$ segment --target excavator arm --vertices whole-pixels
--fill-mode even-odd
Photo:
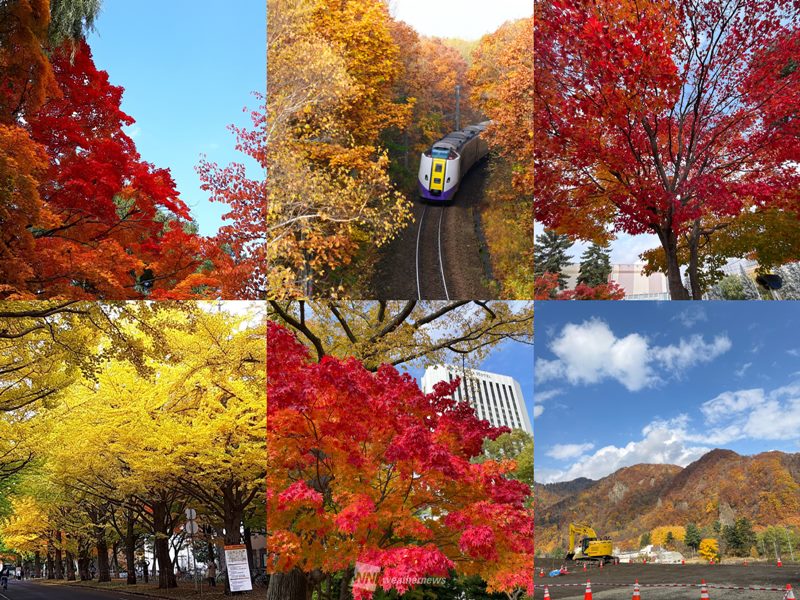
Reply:
[[[576,535],[581,535],[590,539],[596,539],[597,535],[594,529],[589,526],[581,524],[570,524],[569,529],[569,543],[567,557],[570,558],[574,553]]]

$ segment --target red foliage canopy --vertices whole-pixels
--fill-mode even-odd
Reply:
[[[351,567],[356,561],[382,567],[382,587],[403,592],[422,576],[447,576],[450,570],[465,574],[480,574],[494,590],[511,591],[520,587],[532,592],[533,540],[533,514],[524,504],[531,492],[529,486],[505,476],[514,466],[513,461],[472,463],[472,459],[481,453],[484,438],[495,438],[504,431],[476,418],[472,408],[451,398],[455,384],[439,384],[434,392],[425,396],[412,378],[385,364],[375,373],[366,370],[358,360],[326,357],[319,363],[309,361],[307,351],[285,328],[270,322],[268,329],[268,544],[275,557],[271,570],[333,573]],[[358,598],[368,596],[363,590],[355,590]]]
[[[779,208],[800,212],[800,137],[798,131],[800,4],[793,0],[744,0],[722,4],[714,0],[636,1],[554,0],[537,4],[535,75],[536,97],[536,215],[545,225],[588,238],[602,238],[607,225],[630,234],[655,233],[662,242],[672,298],[688,297],[681,280],[677,251],[678,238],[684,237],[690,250],[689,271],[693,297],[698,297],[697,248],[717,230],[745,211]]]

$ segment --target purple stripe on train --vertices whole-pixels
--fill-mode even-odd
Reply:
[[[445,202],[452,199],[457,191],[458,185],[448,190],[444,191],[439,195],[434,195],[424,186],[418,182],[419,194],[424,199],[434,201]]]

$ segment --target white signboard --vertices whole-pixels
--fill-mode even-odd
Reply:
[[[224,547],[229,585],[231,591],[253,591],[249,565],[247,555],[247,550],[245,545],[228,545]]]

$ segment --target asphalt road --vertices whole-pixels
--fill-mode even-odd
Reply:
[[[143,596],[131,595],[114,591],[102,591],[81,587],[58,585],[49,585],[36,582],[11,580],[8,585],[7,591],[0,590],[0,600],[131,600],[136,599],[141,600]]]
[[[592,600],[628,600],[632,598],[634,581],[639,580],[641,600],[699,600],[701,593],[698,585],[703,579],[709,585],[709,600],[780,600],[784,598],[786,583],[791,584],[796,596],[800,599],[800,564],[787,565],[779,568],[774,565],[760,564],[747,566],[730,564],[715,565],[691,564],[684,565],[640,564],[621,564],[598,569],[592,569],[586,572],[579,571],[565,576],[540,578],[537,564],[534,599],[539,600],[544,597],[544,586],[548,584],[551,600],[576,600],[584,598],[586,580],[592,581]],[[777,588],[776,590],[721,589],[727,587],[754,587]]]

